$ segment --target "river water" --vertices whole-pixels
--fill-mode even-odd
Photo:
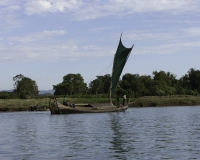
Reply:
[[[41,112],[20,112],[0,113],[0,159],[3,160],[57,160],[70,159],[74,160],[83,159],[90,160],[116,159],[129,160],[139,159],[143,160],[148,159],[158,160],[165,159],[183,160],[200,159],[200,106],[190,106],[186,107],[163,107],[141,108],[129,108],[126,112],[116,113],[81,114],[67,115],[51,115],[49,111]]]

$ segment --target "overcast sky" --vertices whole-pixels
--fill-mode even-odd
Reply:
[[[119,41],[121,33],[123,32],[122,41],[125,47],[130,48],[133,44],[135,45],[133,49],[122,74],[127,73],[145,75],[152,75],[152,71],[158,71],[162,70],[174,74],[179,78],[185,74],[191,67],[200,70],[200,0],[0,0],[0,90],[4,90],[13,89],[13,77],[20,74],[35,80],[38,86],[39,90],[45,90],[52,89],[52,86],[62,82],[63,76],[73,72],[75,74],[80,73],[87,84],[98,75],[103,75],[111,73],[113,57],[116,51]]]

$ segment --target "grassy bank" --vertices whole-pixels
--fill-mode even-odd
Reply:
[[[161,97],[156,96],[142,97],[132,102],[130,102],[129,106],[132,107],[147,107],[164,106],[189,106],[200,105],[200,96],[190,96],[186,95],[184,96],[159,96]]]
[[[153,96],[152,97],[148,96],[150,97],[132,98],[131,98],[129,103],[129,107],[146,107],[165,106],[187,106],[200,105],[200,96],[163,96],[159,97]],[[49,98],[45,98],[41,99],[27,99],[23,100],[19,99],[0,99],[0,112],[7,111],[26,111],[30,110],[30,106],[34,106],[39,105],[38,109],[42,109],[43,107],[48,108],[49,102]],[[95,96],[90,96],[88,97],[75,97],[67,98],[69,104],[74,103],[103,103],[108,102],[108,98]],[[62,103],[62,98],[57,98],[58,102]],[[120,100],[121,104],[122,102],[122,97]],[[113,99],[114,104],[116,99]]]
[[[37,105],[40,107],[37,109],[42,109],[44,107],[48,108],[49,99],[47,98],[43,99],[24,99],[26,100],[18,99],[0,99],[0,112],[3,111],[26,111],[30,110],[31,105],[32,106],[36,106]]]
[[[0,99],[0,112],[11,111],[29,111],[31,106],[35,106],[38,105],[38,109],[48,108],[49,106],[49,98],[44,98],[42,99],[23,99],[25,100],[19,99]],[[81,97],[77,98],[75,97],[71,98],[67,98],[68,103],[70,104],[75,103],[73,104],[80,103],[103,103],[108,102],[108,98],[93,96],[95,97],[88,96],[90,97]],[[61,103],[62,103],[63,98],[57,98],[57,101]]]

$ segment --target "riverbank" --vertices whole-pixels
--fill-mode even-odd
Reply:
[[[200,105],[200,96],[192,96],[186,95],[184,96],[159,96],[161,97],[155,96],[150,96],[142,97],[134,101],[129,103],[129,107],[153,107],[170,106],[191,106]]]
[[[0,112],[7,112],[24,111],[31,111],[38,110],[42,111],[48,109],[49,105],[48,106],[49,102],[49,98],[46,98],[42,99],[24,99],[26,100],[18,99],[0,99]]]
[[[137,98],[131,98],[129,101],[129,107],[151,107],[170,106],[191,106],[200,105],[200,96],[190,96],[186,95],[184,96],[159,96],[161,97],[156,96],[152,96]],[[41,111],[49,108],[49,98],[45,98],[43,99],[27,99],[23,100],[19,99],[0,99],[0,112],[24,111],[31,111],[31,106],[32,108],[38,105],[37,110],[41,110]],[[66,98],[69,102],[69,104],[74,103],[74,104],[79,103],[103,103],[108,102],[107,98],[98,97],[90,98]],[[57,98],[58,102],[62,103],[62,98]],[[115,99],[113,99],[113,103],[115,103]],[[121,102],[122,104],[122,100],[121,98]]]

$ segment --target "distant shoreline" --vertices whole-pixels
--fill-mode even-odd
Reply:
[[[139,98],[131,98],[129,103],[128,103],[130,108],[135,107],[155,107],[176,106],[200,106],[200,96],[196,96],[182,95],[181,96],[177,95],[178,96],[147,96]],[[18,99],[0,99],[0,112],[10,112],[27,111],[31,111],[31,107],[38,105],[38,111],[42,111],[49,108],[49,98],[44,98],[42,99],[24,99],[26,100]],[[70,104],[71,103],[77,104],[80,103],[105,103],[107,102],[107,98],[100,98],[102,97],[97,98],[93,97],[88,97],[90,98],[67,98]],[[62,98],[57,98],[58,102],[62,103]],[[115,105],[115,100],[113,97],[113,102]],[[122,99],[120,99],[120,103],[122,103]]]
[[[24,108],[22,107],[16,108],[0,107],[0,113],[5,112],[18,112],[25,111],[32,112],[45,111],[49,111],[49,109],[43,110],[39,110],[41,109],[32,111],[29,109],[26,108],[28,107]],[[131,105],[133,104],[129,105],[129,108],[146,108],[150,107],[148,108],[153,107],[173,107],[178,106],[176,107],[180,106],[178,107],[191,106],[200,106],[200,104],[186,105],[182,104],[184,105],[172,105],[174,104],[170,105],[170,104],[164,106],[164,105],[155,106],[151,105],[147,106],[149,105],[142,105],[144,106],[138,105]]]

